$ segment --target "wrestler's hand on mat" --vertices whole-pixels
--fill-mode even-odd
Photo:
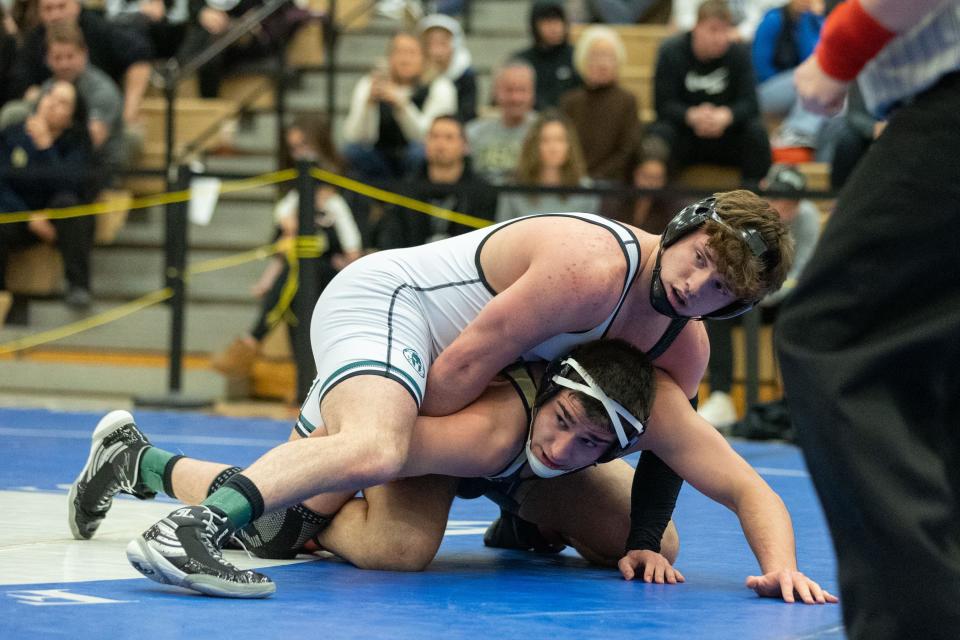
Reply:
[[[638,577],[645,582],[667,583],[673,584],[685,582],[684,576],[660,553],[649,550],[631,550],[618,562],[618,566],[624,579],[628,581]]]
[[[783,570],[768,573],[761,576],[748,576],[745,583],[747,587],[753,590],[761,597],[782,598],[786,602],[791,603],[795,602],[795,594],[799,596],[801,601],[807,604],[837,603],[839,599],[820,587],[817,583],[798,571]]]

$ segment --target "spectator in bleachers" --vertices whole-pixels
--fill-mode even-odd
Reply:
[[[548,110],[540,116],[531,128],[524,142],[514,180],[515,184],[526,186],[557,187],[590,187],[594,185],[586,174],[586,167],[576,130],[568,118],[558,111]],[[505,192],[499,198],[496,219],[502,221],[533,214],[563,212],[581,212],[598,213],[601,198],[593,194],[569,194]]]
[[[667,24],[670,19],[673,0],[584,0],[590,21],[612,24],[634,24],[638,23],[651,24]]]
[[[452,115],[435,118],[427,134],[425,148],[426,160],[421,169],[411,174],[409,184],[404,190],[405,195],[446,209],[493,221],[496,209],[496,195],[490,184],[471,171],[468,153],[468,145],[462,123]],[[387,211],[377,230],[377,248],[388,249],[415,246],[472,231],[473,227],[395,206]]]
[[[4,7],[0,4],[0,107],[10,99],[16,97],[11,94],[17,45],[16,40],[16,26]]]
[[[78,24],[88,45],[90,63],[105,72],[123,89],[124,102],[123,119],[127,126],[136,125],[139,121],[139,109],[150,78],[150,45],[135,33],[108,22],[99,13],[81,8],[79,0],[39,0],[39,15],[41,23],[25,36],[17,65],[17,79],[14,90],[20,95],[30,100],[36,95],[37,88],[52,74],[46,63],[46,30],[52,24],[60,20]]]
[[[573,64],[573,46],[568,42],[570,27],[562,2],[558,0],[534,0],[530,14],[530,27],[534,45],[526,49],[518,52],[513,55],[528,61],[534,69],[536,82],[535,109],[540,110],[558,106],[560,97],[566,92],[579,86],[581,82]]]
[[[667,183],[666,164],[669,158],[669,151],[663,141],[655,137],[645,136],[636,145],[636,152],[633,158],[633,186],[642,189],[656,190],[663,189]],[[654,234],[661,234],[667,222],[686,204],[673,197],[663,194],[647,194],[628,199],[629,206],[623,218],[635,226]]]
[[[423,18],[417,25],[426,57],[426,68],[423,80],[427,82],[435,76],[441,75],[453,82],[457,93],[457,116],[463,124],[477,117],[477,82],[476,73],[472,66],[472,58],[464,40],[464,34],[458,21],[446,15],[434,14]]]
[[[731,36],[733,40],[748,43],[752,40],[761,19],[767,10],[782,5],[785,0],[726,0],[730,8],[732,25]],[[697,22],[697,11],[703,0],[672,0],[671,24],[681,31],[690,31]]]
[[[261,300],[259,314],[250,332],[237,338],[224,350],[214,355],[211,360],[212,366],[226,375],[239,378],[248,376],[262,341],[275,326],[285,319],[286,312],[279,306],[290,269],[285,254],[279,253],[271,257],[261,277],[251,288],[252,293]],[[361,235],[351,209],[342,195],[327,184],[318,184],[315,193],[316,231],[327,248],[315,262],[318,270],[320,292],[329,283],[339,270],[360,256],[362,248]],[[284,165],[292,169],[300,159],[314,161],[320,168],[340,174],[344,169],[344,162],[334,147],[326,119],[318,115],[301,115],[285,132],[287,152]],[[277,227],[274,241],[281,239],[295,240],[299,231],[299,195],[295,183],[287,183],[285,194],[274,207],[274,216]]]
[[[760,117],[749,49],[744,44],[731,42],[729,35],[731,23],[730,11],[724,0],[707,0],[700,5],[697,23],[693,30],[667,39],[660,46],[655,74],[655,107],[658,117],[646,134],[659,137],[670,151],[669,167],[672,173],[693,164],[706,162],[739,167],[743,185],[755,186],[771,166],[771,152],[768,138]]]
[[[35,110],[25,121],[0,130],[0,212],[14,212],[73,206],[89,200],[90,196],[86,185],[92,166],[92,152],[87,125],[86,109],[73,84],[58,80],[42,90]],[[65,301],[74,308],[87,308],[90,303],[90,254],[93,242],[94,219],[91,215],[53,220],[38,216],[27,222],[0,225],[0,290],[5,289],[5,268],[8,255],[11,249],[41,242],[55,244],[62,254],[68,287]]]
[[[510,178],[516,167],[523,141],[530,126],[537,117],[533,108],[535,99],[535,71],[529,63],[521,59],[513,59],[496,70],[493,80],[493,94],[498,113],[482,117],[469,123],[466,128],[474,170],[490,182],[499,183]]]
[[[122,116],[123,100],[119,89],[110,77],[89,63],[87,47],[82,33],[76,24],[68,22],[59,22],[51,25],[47,30],[47,64],[54,76],[44,83],[45,87],[57,80],[73,83],[86,106],[88,119],[88,128],[96,162],[100,169],[97,173],[96,186],[91,188],[95,192],[108,185],[114,175],[124,166],[126,159],[123,136],[123,123]]]
[[[190,0],[106,0],[106,15],[113,22],[137,32],[151,44],[153,57],[160,58],[169,58],[175,55],[183,41],[190,14]]]
[[[594,179],[620,185],[629,182],[630,160],[634,153],[632,145],[637,138],[639,125],[637,101],[634,95],[619,85],[620,73],[626,62],[626,51],[620,38],[614,30],[608,27],[596,25],[585,29],[578,40],[575,51],[575,65],[584,82],[584,86],[570,91],[561,98],[560,109],[571,119],[582,142],[582,149],[588,175]]]
[[[360,79],[354,89],[349,113],[344,126],[344,137],[347,144],[344,153],[352,169],[365,179],[380,179],[399,178],[421,163],[423,155],[423,140],[430,125],[437,116],[457,113],[456,88],[446,76],[437,76],[425,84],[421,82],[424,58],[420,40],[409,33],[399,32],[390,41],[386,68],[377,67],[369,74]]]
[[[756,77],[761,114],[785,118],[773,143],[773,147],[799,147],[814,148],[819,134],[827,118],[803,108],[798,99],[793,78],[796,67],[813,53],[820,36],[820,30],[824,20],[822,0],[790,0],[786,5],[769,10],[762,18],[752,43],[752,56]]]
[[[219,94],[220,84],[226,72],[239,63],[248,62],[266,57],[285,44],[285,39],[296,27],[286,23],[286,16],[298,10],[292,3],[267,18],[256,28],[240,38],[198,70],[197,74],[201,98],[216,98]],[[188,21],[182,43],[176,55],[182,66],[203,51],[219,36],[224,34],[249,12],[257,10],[264,4],[263,0],[190,0]]]
[[[774,165],[761,185],[765,190],[778,191],[785,195],[768,199],[772,208],[777,211],[781,220],[787,225],[795,246],[794,262],[781,288],[765,297],[759,304],[763,324],[772,324],[782,303],[796,285],[797,279],[810,258],[819,237],[821,223],[819,210],[814,202],[788,195],[806,190],[806,177],[791,165]],[[733,327],[742,323],[742,316],[728,320],[709,320],[705,322],[710,342],[710,358],[708,366],[711,392],[698,411],[705,419],[719,429],[727,429],[737,420],[737,413],[731,396],[734,362],[732,332]]]

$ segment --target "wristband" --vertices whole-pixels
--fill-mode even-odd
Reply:
[[[848,82],[854,79],[865,65],[896,35],[863,9],[859,0],[848,0],[838,5],[831,14],[824,25],[815,53],[820,66],[826,74],[837,80]]]

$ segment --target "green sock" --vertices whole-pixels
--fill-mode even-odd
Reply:
[[[202,502],[202,506],[215,507],[226,514],[232,529],[237,530],[248,524],[252,520],[253,510],[251,503],[244,495],[228,486],[223,486]]]
[[[158,493],[167,493],[164,484],[164,475],[166,467],[169,461],[177,455],[152,446],[151,446],[146,449],[141,458],[139,470],[140,470],[141,481],[145,484],[152,490]]]

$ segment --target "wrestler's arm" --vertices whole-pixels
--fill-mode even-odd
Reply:
[[[477,398],[494,375],[537,345],[558,334],[590,328],[601,322],[611,313],[617,302],[622,288],[625,265],[621,256],[614,256],[618,262],[608,265],[593,259],[598,256],[573,256],[570,249],[559,245],[535,252],[524,272],[510,285],[492,299],[432,364],[428,375],[427,394],[421,407],[421,414],[436,416],[448,415],[461,409]]]
[[[745,460],[736,453],[722,436],[692,408],[684,393],[669,376],[658,371],[657,395],[647,431],[642,438],[642,445],[653,451],[685,480],[707,496],[729,508],[737,514],[746,537],[764,575],[748,578],[747,585],[757,591],[759,595],[773,597],[782,596],[785,601],[793,603],[795,591],[805,603],[835,601],[834,597],[822,590],[819,585],[798,571],[791,519],[781,499]]]
[[[452,415],[440,417],[419,416],[415,424],[408,456],[401,475],[407,477],[434,474],[462,477],[481,477],[497,473],[509,464],[521,446],[527,432],[527,415],[519,395],[507,381],[494,380],[477,400]]]

